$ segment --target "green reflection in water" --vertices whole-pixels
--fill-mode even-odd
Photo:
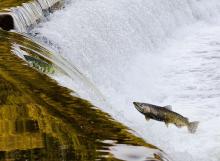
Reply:
[[[146,143],[141,139],[128,132],[126,127],[121,124],[114,121],[106,114],[96,109],[87,101],[70,95],[71,90],[60,86],[54,81],[44,74],[37,71],[27,66],[24,61],[12,53],[12,47],[15,43],[25,48],[29,48],[35,51],[50,55],[50,52],[21,35],[14,33],[0,30],[0,160],[21,161],[76,161],[109,160],[120,160],[115,158],[109,149],[113,146],[113,143],[106,143],[105,140],[112,140],[115,144],[119,144],[139,146],[144,146],[150,150],[155,149],[155,153],[148,157],[156,156],[157,148],[151,145]]]

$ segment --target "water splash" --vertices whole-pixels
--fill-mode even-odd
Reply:
[[[36,28],[33,32],[40,33],[38,37],[47,39],[51,42],[59,45],[61,49],[59,54],[63,56],[67,62],[75,66],[95,84],[112,106],[113,110],[103,109],[136,131],[141,136],[152,141],[172,154],[176,160],[181,160],[185,159],[189,161],[206,160],[210,160],[215,161],[219,160],[218,154],[219,144],[219,134],[218,127],[213,123],[219,121],[219,114],[216,103],[220,93],[216,90],[212,90],[213,93],[209,95],[202,94],[200,90],[191,90],[197,89],[193,83],[200,84],[199,88],[211,90],[208,86],[212,87],[212,84],[218,88],[219,84],[218,73],[218,68],[210,66],[207,69],[203,68],[206,62],[202,55],[196,56],[193,51],[205,47],[201,52],[206,52],[206,47],[202,46],[211,40],[205,38],[206,42],[201,41],[201,33],[214,35],[220,31],[213,30],[212,26],[207,26],[200,22],[209,22],[213,26],[216,22],[210,22],[213,17],[219,18],[220,4],[219,0],[212,0],[208,2],[205,0],[172,0],[164,2],[163,0],[106,0],[88,1],[84,0],[71,4],[68,9],[55,14],[51,17],[51,21],[42,24],[40,28]],[[143,117],[134,108],[131,103],[137,101],[153,103],[161,105],[173,104],[177,112],[196,120],[201,120],[201,128],[196,135],[189,135],[185,129],[174,129],[174,126],[167,129],[164,125],[154,122],[146,123]],[[200,77],[206,76],[209,70],[208,69],[216,71],[214,75],[210,74],[210,76],[216,78],[208,81],[206,86]],[[91,100],[96,104],[100,104],[89,95],[85,95],[86,88],[78,88],[77,90],[81,96]],[[204,121],[211,118],[212,132],[205,130],[211,126]],[[214,109],[217,113],[213,120],[208,113]],[[197,43],[197,49],[189,45],[187,41]],[[194,71],[189,72],[191,67],[194,70],[203,70],[204,75]],[[205,109],[201,109],[202,106],[201,101],[205,101],[207,105]],[[67,85],[71,83],[61,78],[60,81]],[[185,27],[193,28],[191,31],[184,31]],[[214,65],[218,64],[218,58],[214,58]],[[175,35],[180,35],[178,39],[171,38]],[[217,45],[219,41],[217,37],[212,37],[211,39],[217,39]],[[219,52],[213,54],[208,53],[213,57]],[[189,40],[182,38],[190,36]],[[200,25],[194,27],[198,21]],[[210,30],[214,32],[211,33],[205,33]],[[197,30],[203,28],[205,30]]]
[[[34,70],[28,67],[24,61],[12,53],[23,48],[24,52],[18,51],[21,57],[25,54],[30,54],[34,51],[42,53],[49,57],[51,54],[43,47],[24,36],[19,34],[0,30],[0,105],[0,156],[1,160],[27,160],[32,161],[36,160],[59,161],[63,160],[70,161],[85,161],[106,160],[106,158],[113,160],[130,157],[128,153],[121,156],[117,154],[118,145],[127,148],[136,148],[135,153],[133,152],[130,154],[141,153],[144,157],[149,157],[156,161],[162,161],[166,155],[161,150],[128,132],[126,127],[119,123],[114,121],[106,114],[97,109],[91,108],[93,106],[87,101],[70,95],[70,90],[64,87],[60,86],[53,80],[45,75]]]

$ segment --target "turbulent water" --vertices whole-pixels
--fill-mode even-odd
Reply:
[[[219,0],[172,0],[168,1],[158,0],[84,0],[80,1],[74,1],[65,9],[54,14],[47,23],[43,23],[31,32],[37,34],[39,39],[47,42],[57,49],[58,56],[62,57],[66,60],[66,64],[78,71],[83,75],[82,80],[86,81],[85,86],[76,81],[63,77],[56,76],[55,79],[59,80],[62,84],[76,90],[80,96],[88,99],[98,106],[103,107],[102,110],[109,112],[112,116],[124,123],[132,129],[139,135],[164,150],[175,160],[180,161],[184,160],[191,161],[216,161],[220,160],[220,131],[218,123],[220,120],[220,110],[217,105],[220,101],[220,19],[218,19],[220,12],[220,4]],[[163,123],[159,123],[154,121],[146,122],[143,116],[135,110],[132,104],[133,101],[139,101],[164,105],[171,104],[176,112],[180,113],[192,120],[196,120],[200,121],[198,130],[195,135],[189,134],[185,128],[179,129],[173,126],[167,128]],[[89,90],[94,90],[94,92],[86,92]],[[74,73],[71,74],[74,78]]]

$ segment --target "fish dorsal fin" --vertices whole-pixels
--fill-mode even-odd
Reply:
[[[168,105],[166,106],[163,107],[169,110],[172,111],[172,106],[170,105]]]
[[[145,115],[146,122],[147,121],[151,120],[149,119],[151,118]]]

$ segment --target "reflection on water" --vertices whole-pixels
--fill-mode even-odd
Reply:
[[[2,31],[0,29],[0,160],[15,161],[76,161],[109,160],[131,160],[135,157],[142,158],[142,160],[162,160],[162,151],[129,133],[124,126],[116,122],[112,121],[108,115],[92,107],[90,103],[82,99],[70,95],[70,90],[60,86],[44,74],[40,73],[33,69],[28,67],[26,63],[12,53],[12,47],[15,43],[26,48],[31,48],[38,52],[48,52],[47,50],[32,42],[23,36],[13,33]]]
[[[21,3],[24,3],[29,1],[31,0],[6,0],[8,1],[4,0],[0,0],[0,5],[1,3],[0,7],[0,11],[6,9],[13,7],[19,6],[23,4]]]

